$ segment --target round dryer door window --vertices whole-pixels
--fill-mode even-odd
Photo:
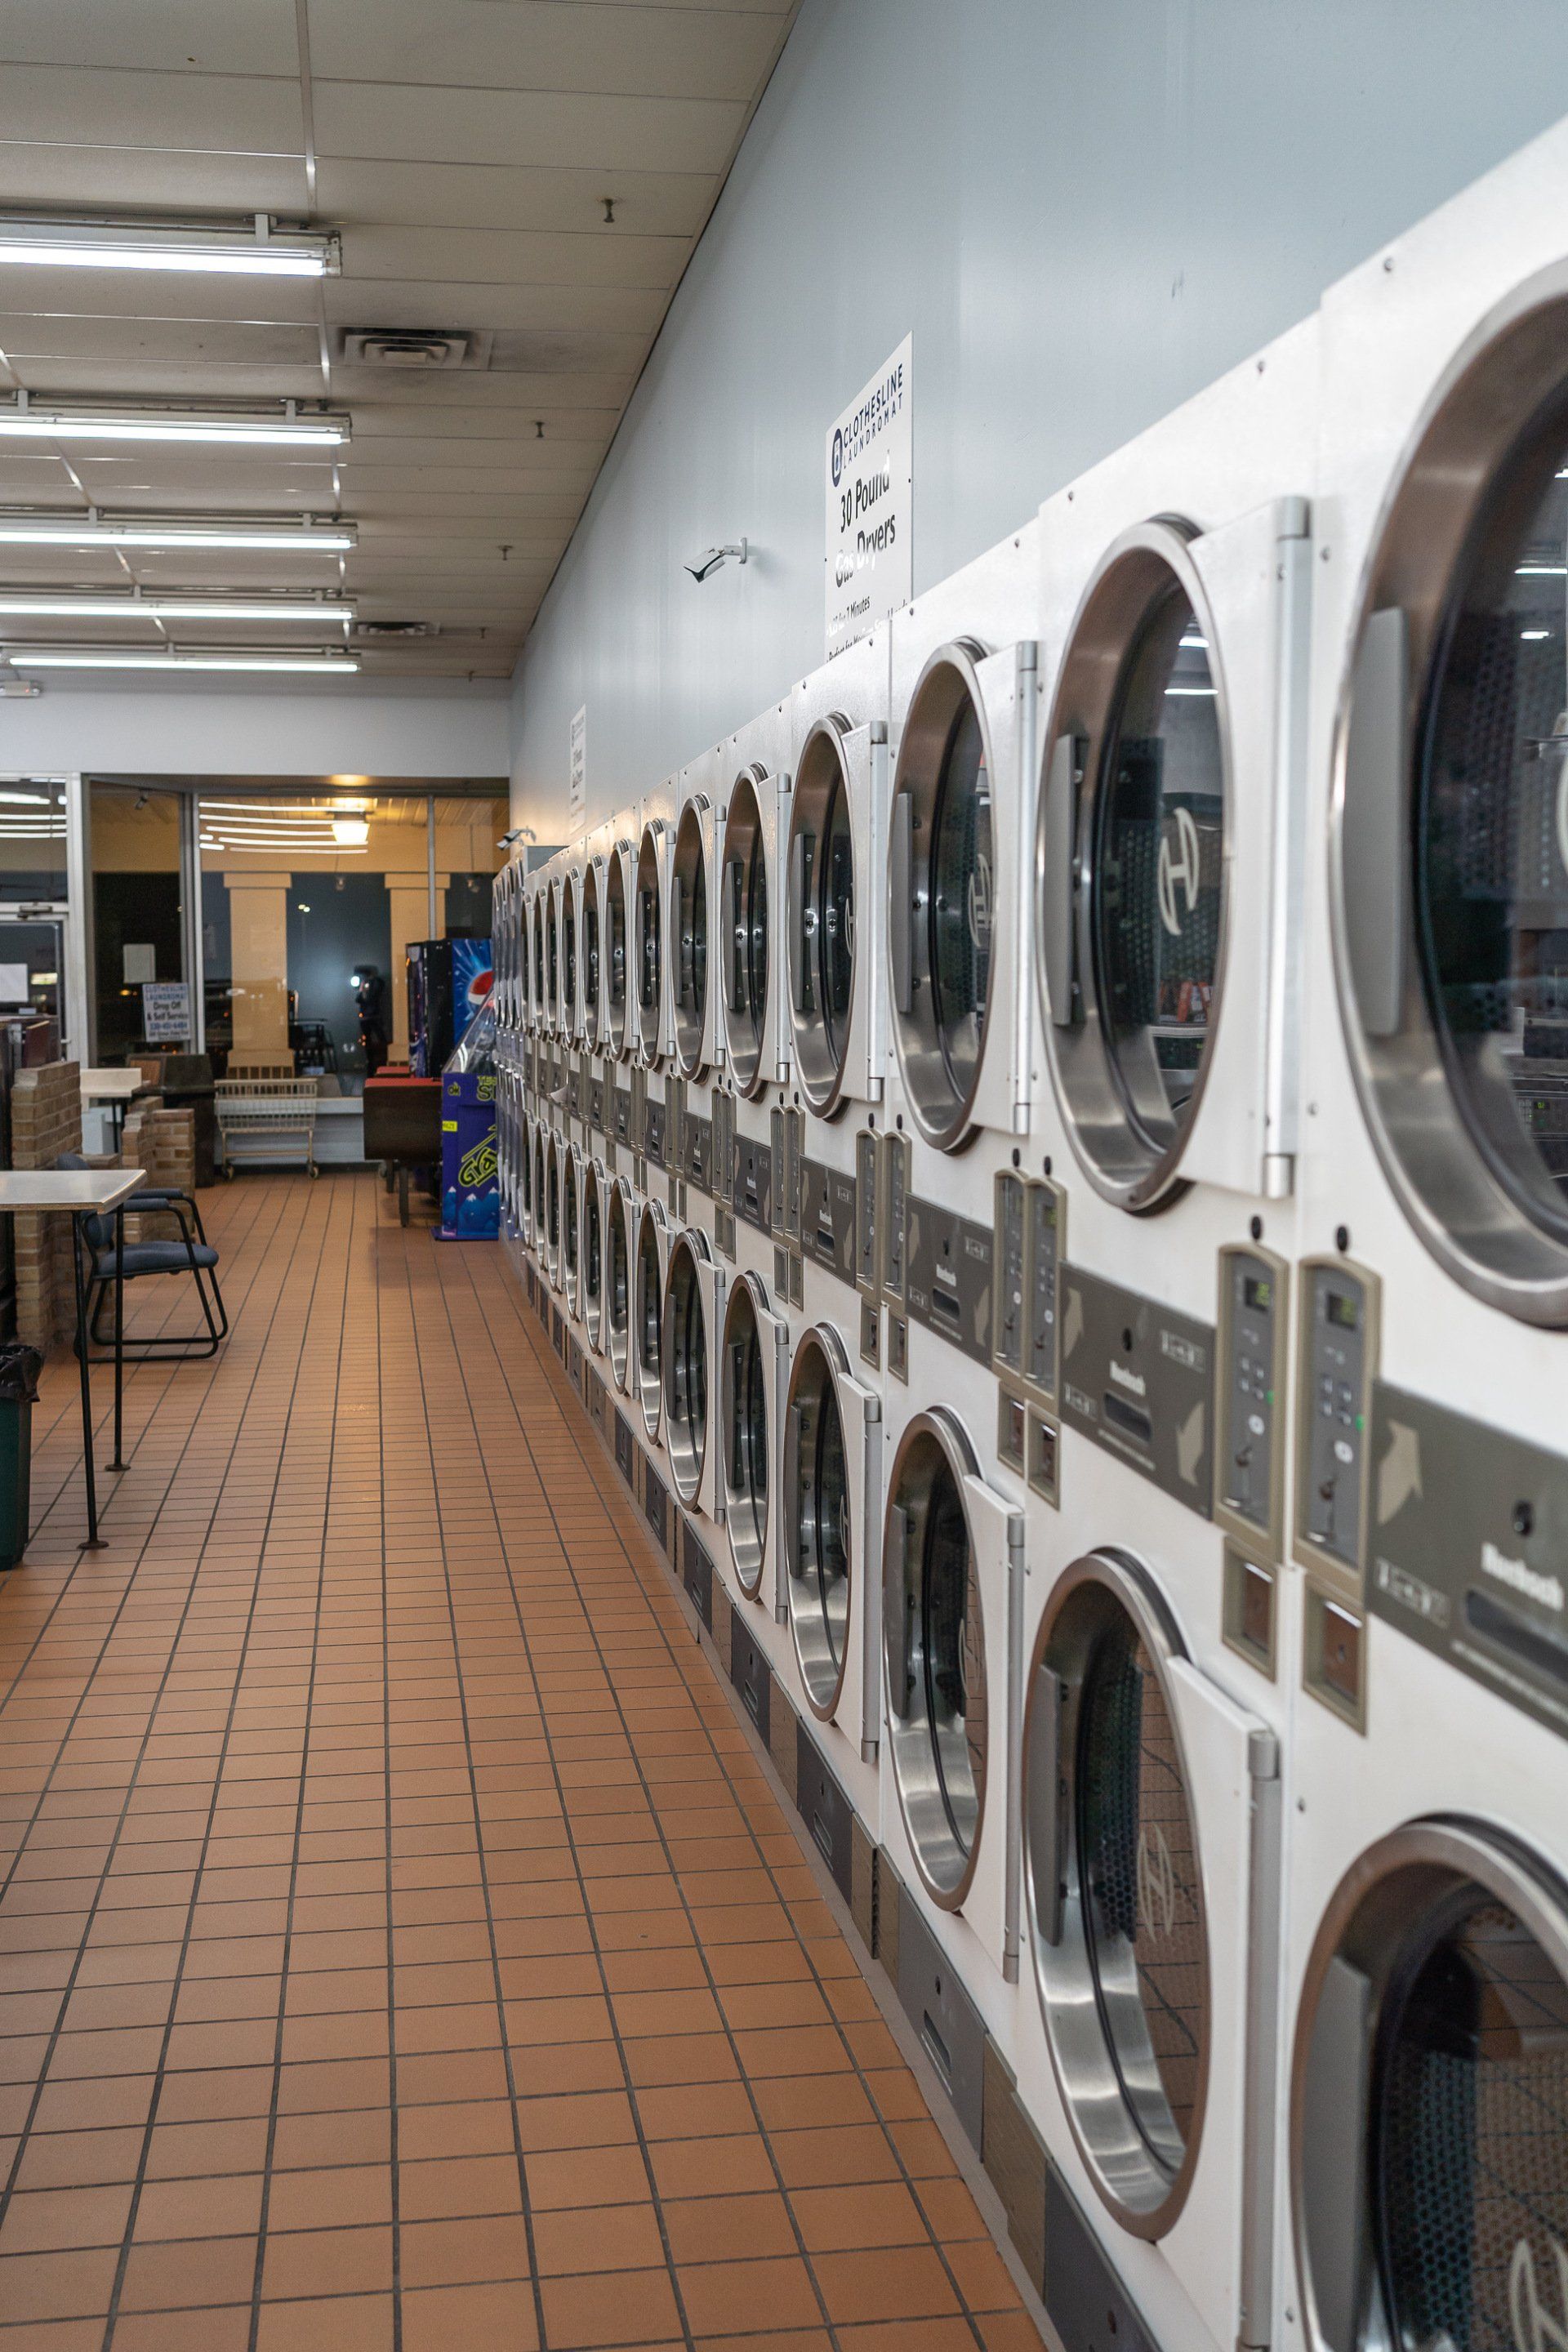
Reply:
[[[1075,1143],[1099,1189],[1129,1210],[1149,1209],[1171,1195],[1200,1100],[1217,1014],[1224,932],[1228,754],[1213,629],[1182,530],[1162,522],[1129,533],[1110,552],[1085,594],[1064,659],[1049,730],[1042,813],[1040,940],[1059,1089]]]
[[[1294,2190],[1298,2239],[1318,2341],[1341,2352],[1373,2346],[1450,2346],[1458,2352],[1548,2352],[1561,2338],[1568,2252],[1568,1890],[1510,1846],[1470,1824],[1417,1822],[1383,1840],[1358,1862],[1334,1897],[1308,1968],[1297,2042],[1293,2098]]]
[[[519,1153],[519,1171],[522,1215],[525,1237],[531,1240],[534,1202],[534,1161],[531,1119],[525,1123]]]
[[[618,1185],[611,1192],[607,1234],[607,1318],[611,1362],[617,1386],[626,1389],[629,1345],[631,1293],[631,1248],[628,1226],[628,1202],[624,1188]]]
[[[652,1205],[644,1210],[639,1230],[635,1276],[636,1339],[639,1392],[646,1426],[650,1436],[658,1433],[660,1419],[662,1397],[662,1331],[663,1300],[662,1257],[659,1220]]]
[[[575,1019],[578,984],[578,943],[575,884],[570,878],[563,888],[562,908],[563,985],[562,1017],[563,1028],[571,1026]]]
[[[725,828],[722,947],[727,1037],[731,1070],[743,1095],[753,1092],[761,1077],[768,995],[769,957],[767,853],[755,783],[749,773],[737,780],[729,803]]]
[[[548,1152],[546,1178],[546,1233],[549,1269],[552,1281],[559,1278],[561,1232],[561,1185],[559,1159],[554,1150]]]
[[[564,1283],[568,1297],[574,1307],[577,1307],[577,1284],[579,1269],[579,1207],[576,1167],[573,1158],[564,1159],[563,1172],[563,1220]]]
[[[785,1482],[790,1611],[795,1643],[807,1700],[820,1720],[831,1719],[842,1688],[848,1642],[853,1554],[849,1468],[836,1374],[847,1362],[833,1333],[818,1330],[805,1334],[797,1350],[789,1389]]]
[[[660,863],[657,835],[651,826],[644,834],[637,862],[636,940],[637,1013],[640,1047],[646,1060],[655,1060],[660,1049],[660,1031],[662,970],[662,919],[660,901]]]
[[[1025,1854],[1037,1983],[1061,2096],[1098,2189],[1122,2225],[1146,2237],[1163,2234],[1184,2203],[1201,2131],[1208,2051],[1206,1944],[1194,1796],[1179,1737],[1167,1669],[1179,1649],[1163,1604],[1141,1570],[1119,1555],[1095,1554],[1069,1568],[1052,1593],[1037,1643],[1026,1704]]]
[[[552,886],[549,896],[546,929],[546,996],[547,1016],[552,1027],[560,1022],[562,1009],[560,988],[560,954],[561,894],[559,886]]]
[[[627,995],[628,977],[627,918],[624,850],[617,846],[609,858],[605,891],[605,940],[607,1006],[611,1048],[617,1056],[625,1055],[627,1043]]]
[[[699,1259],[707,1257],[706,1243],[700,1234],[682,1234],[672,1248],[666,1293],[662,1341],[666,1444],[677,1492],[683,1504],[694,1501],[700,1489],[706,1455],[708,1415],[708,1340]]]
[[[926,1139],[942,1149],[955,1149],[966,1139],[981,1074],[992,997],[994,851],[990,754],[982,720],[979,686],[969,650],[952,648],[932,657],[916,688],[904,728],[892,806],[889,941],[896,1039],[910,1106]]]
[[[725,1319],[722,1378],[722,1405],[725,1447],[726,1530],[738,1579],[748,1595],[759,1591],[765,1563],[768,1524],[770,1462],[768,1389],[758,1310],[767,1306],[758,1277],[746,1275],[731,1292]]]
[[[836,1109],[843,1084],[855,982],[856,911],[854,839],[840,733],[830,721],[815,728],[803,751],[792,804],[789,915],[793,1024],[803,1086],[814,1108],[825,1114]]]
[[[1527,287],[1515,299],[1516,317],[1445,388],[1393,499],[1358,627],[1336,781],[1339,850],[1335,910],[1357,1078],[1383,1159],[1423,1240],[1462,1282],[1489,1301],[1536,1323],[1568,1325],[1568,404],[1563,355],[1568,305],[1559,286],[1550,302]]]
[[[706,802],[692,802],[683,812],[678,831],[673,863],[676,1037],[678,1057],[684,1075],[693,1076],[702,1067],[708,991],[708,920],[707,863],[703,827]]]
[[[533,1013],[536,1024],[542,1024],[545,1014],[546,997],[545,990],[544,905],[542,896],[534,900],[532,919]]]
[[[986,1794],[988,1710],[980,1579],[961,1482],[977,1468],[961,1425],[942,1409],[917,1416],[905,1432],[895,1458],[884,1542],[884,1633],[889,1714],[895,1781],[915,1864],[931,1898],[947,1909],[959,1906],[973,1877]]]
[[[591,1167],[585,1171],[584,1184],[582,1248],[582,1275],[584,1314],[590,1345],[596,1352],[602,1346],[603,1315],[603,1254],[602,1203],[599,1176],[595,1168]]]
[[[591,863],[584,874],[581,941],[583,1004],[586,1026],[591,1038],[597,1039],[601,1005],[601,929],[598,867]]]

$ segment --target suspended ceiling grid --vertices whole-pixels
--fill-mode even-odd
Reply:
[[[342,275],[319,281],[0,268],[0,389],[156,399],[329,399],[352,412],[354,437],[341,454],[0,445],[0,503],[129,512],[340,514],[358,523],[359,547],[341,558],[221,551],[0,550],[0,585],[351,591],[368,623],[426,625],[426,638],[354,643],[367,677],[508,676],[794,16],[793,0],[0,0],[0,208],[150,214],[272,214],[342,230]],[[465,365],[416,373],[344,359],[346,334],[415,330],[468,336]],[[6,624],[10,640],[159,643],[150,625],[37,619]],[[265,642],[292,647],[312,641],[310,626],[268,628]],[[174,642],[216,641],[213,627],[184,623]]]

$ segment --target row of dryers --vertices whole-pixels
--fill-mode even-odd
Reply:
[[[1568,134],[1543,139],[1330,291],[1315,316],[1047,502],[1036,519],[574,848],[497,884],[503,1178],[510,1230],[625,1471],[717,1580],[742,1673],[753,1656],[805,1726],[800,1753],[828,1843],[841,1809],[871,1848],[903,1993],[984,2155],[1012,2179],[1036,2149],[1047,2189],[1030,2260],[1068,2347],[1106,2343],[1106,2316],[1163,2347],[1560,2346],[1568,2292]]]

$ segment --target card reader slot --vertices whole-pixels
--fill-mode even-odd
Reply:
[[[1152,1426],[1151,1418],[1146,1412],[1130,1403],[1116,1391],[1108,1389],[1103,1395],[1103,1412],[1108,1424],[1136,1439],[1147,1450],[1152,1450]]]
[[[933,1287],[931,1294],[931,1311],[934,1315],[955,1326],[960,1323],[962,1315],[961,1303],[957,1297],[939,1288]]]
[[[1568,1646],[1507,1602],[1489,1591],[1471,1589],[1465,1597],[1465,1618],[1471,1631],[1513,1656],[1517,1661],[1568,1687]]]

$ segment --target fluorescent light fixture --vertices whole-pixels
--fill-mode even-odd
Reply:
[[[1217,691],[1213,686],[1173,686],[1165,687],[1164,692],[1165,698],[1215,698]]]
[[[198,598],[161,595],[85,595],[47,591],[32,592],[0,592],[0,615],[30,615],[94,619],[182,620],[310,623],[352,621],[358,615],[355,602],[346,599],[310,600],[280,598],[274,600]]]
[[[31,809],[48,808],[50,804],[48,794],[7,790],[0,790],[0,803],[24,805]]]
[[[333,818],[331,826],[331,837],[338,845],[342,847],[362,846],[368,843],[369,825],[368,819],[363,815],[344,814]]]
[[[317,675],[352,675],[359,670],[358,659],[335,654],[278,654],[238,652],[166,652],[125,648],[31,648],[16,646],[5,648],[5,657],[15,668],[104,669],[166,673],[258,672],[308,673]]]
[[[103,518],[96,509],[83,516],[0,509],[0,544],[58,546],[79,550],[99,546],[127,546],[176,551],[184,547],[283,551],[325,555],[349,551],[358,543],[355,526],[339,521],[318,523],[309,518],[280,520],[239,518],[203,522],[152,517]]]
[[[1516,577],[1546,577],[1560,578],[1568,577],[1568,565],[1528,562],[1516,567]]]
[[[1207,649],[1208,640],[1202,634],[1184,635],[1179,641],[1180,647],[1186,649]]]
[[[1542,628],[1521,630],[1520,634],[1522,642],[1537,642],[1548,640],[1552,634],[1550,630]]]
[[[342,250],[335,234],[277,228],[267,215],[255,215],[247,226],[237,221],[217,226],[99,219],[49,219],[0,215],[0,265],[11,265],[314,278],[339,272]]]
[[[268,410],[234,413],[185,411],[175,408],[102,408],[36,402],[25,392],[10,403],[0,403],[0,437],[58,441],[79,440],[322,448],[340,447],[351,439],[351,421],[342,414],[299,414],[296,402],[286,401]]]

